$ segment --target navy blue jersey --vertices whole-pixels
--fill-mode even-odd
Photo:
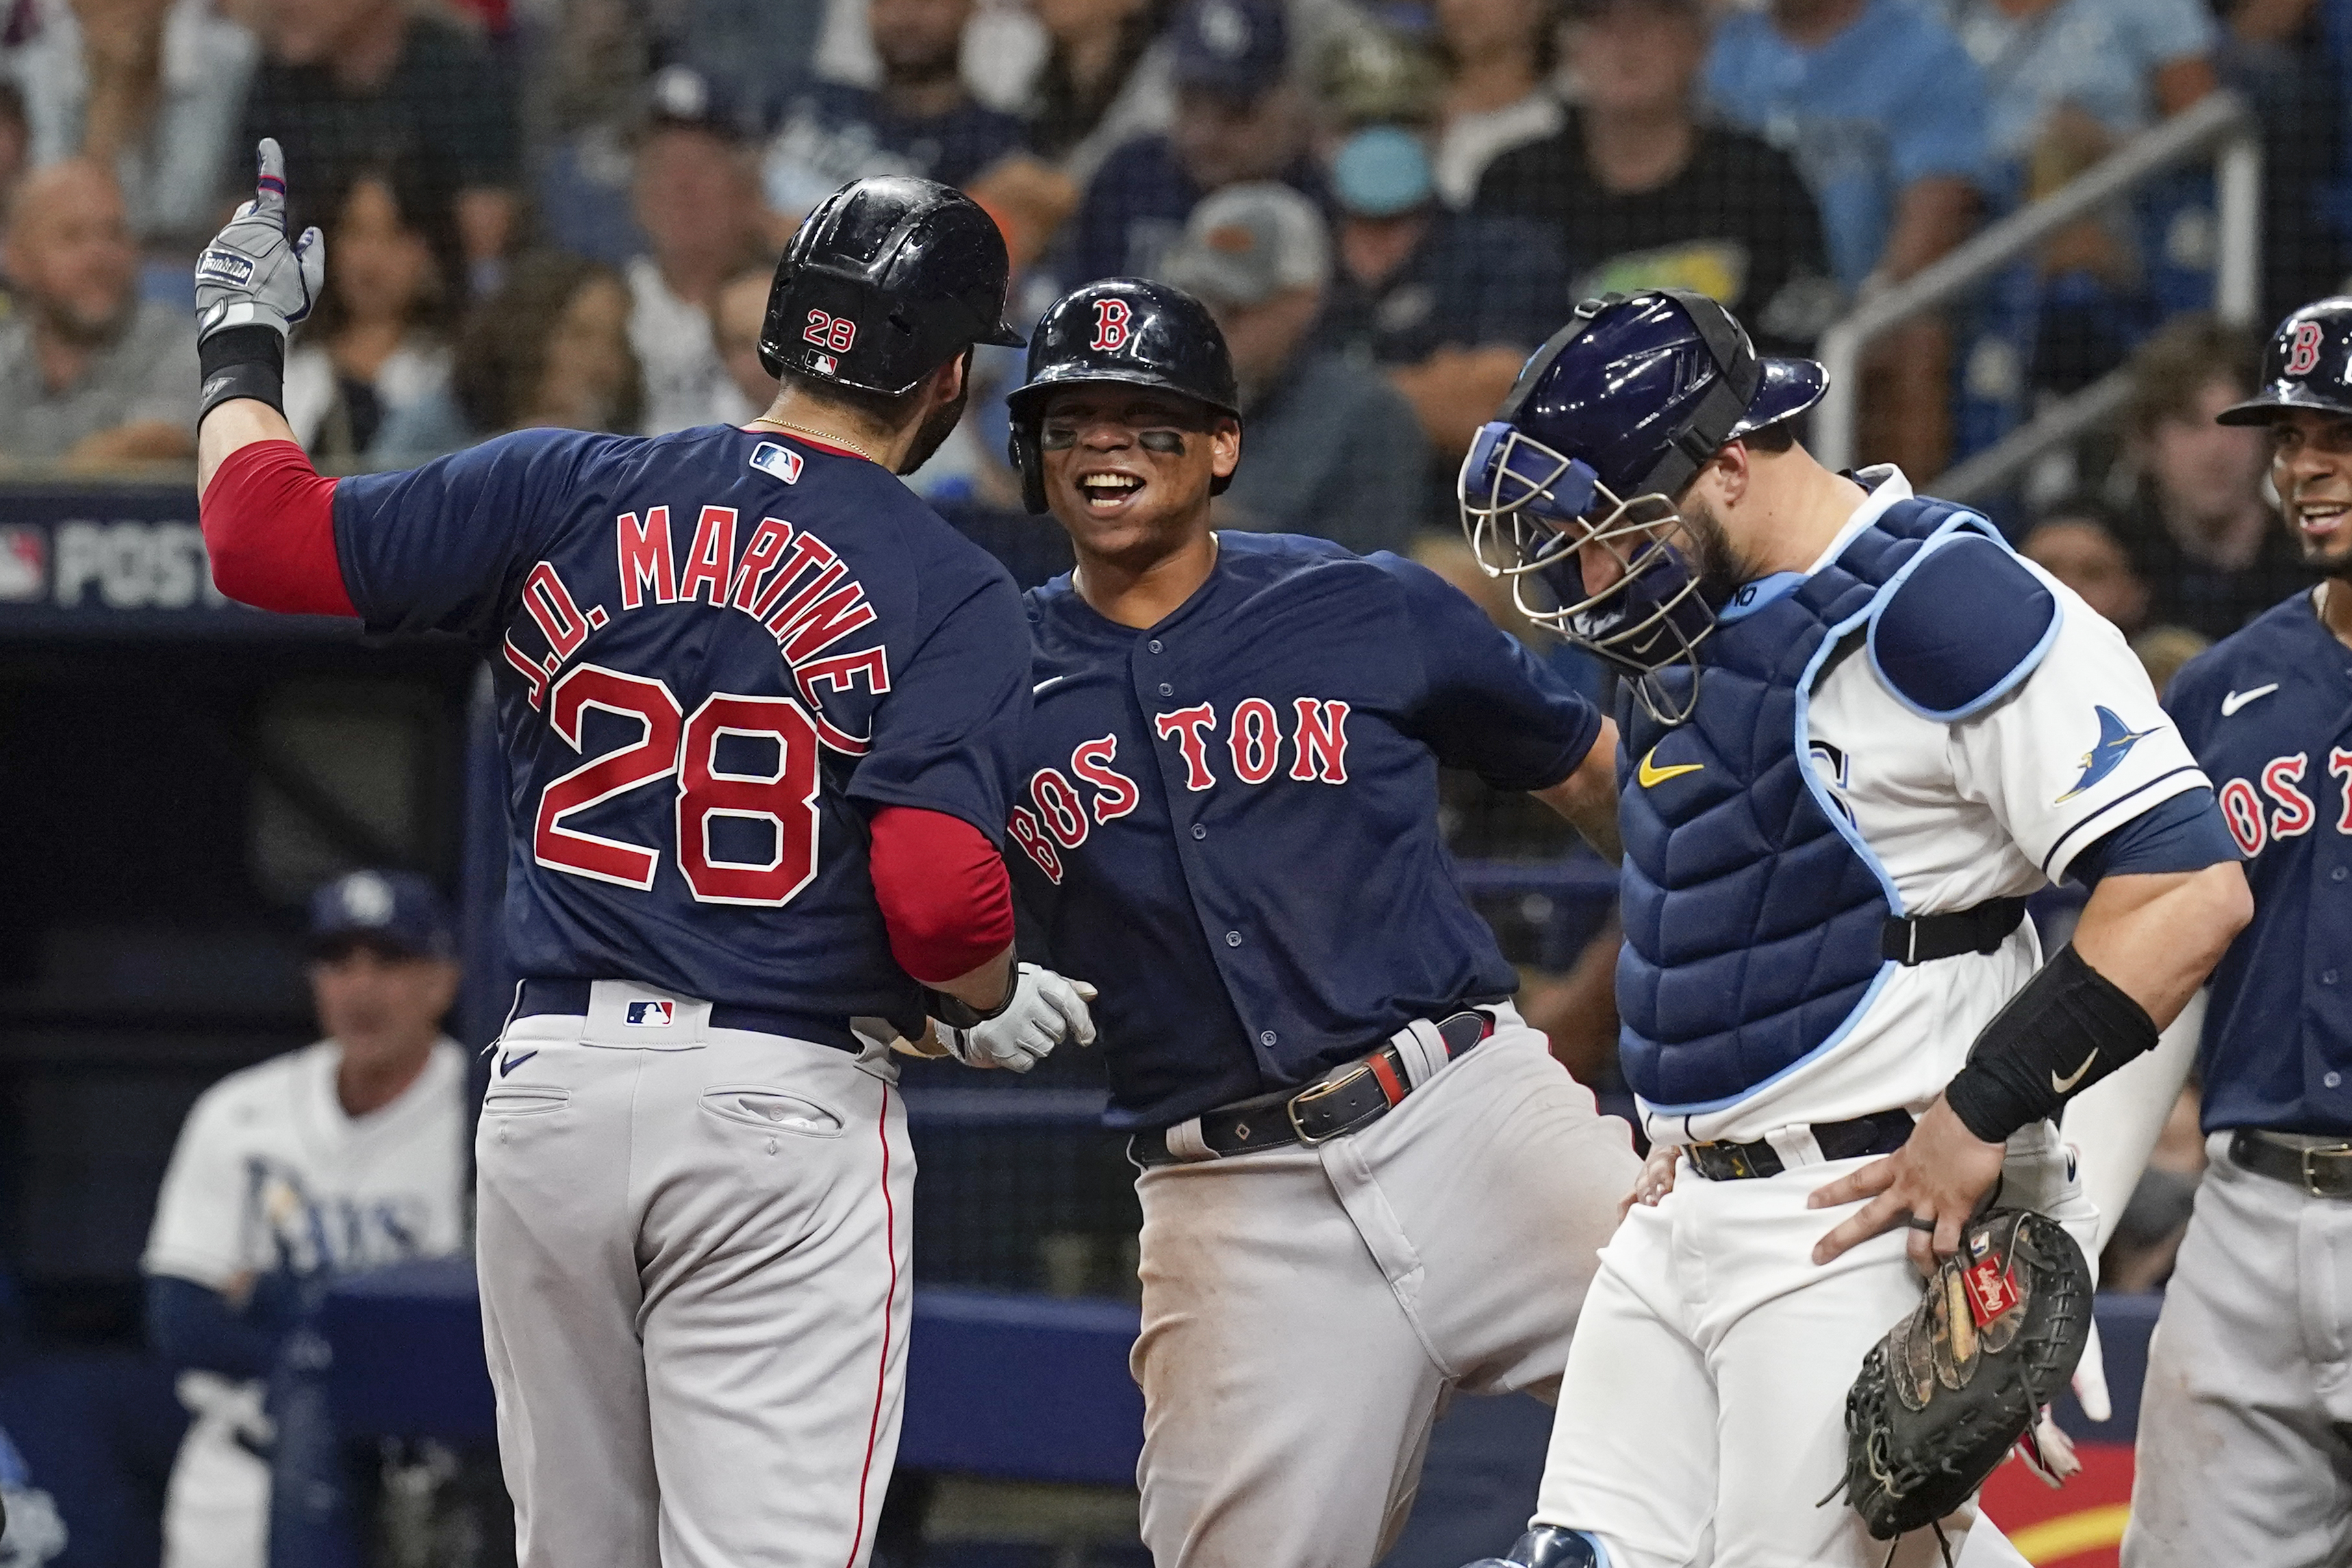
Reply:
[[[2185,666],[2168,689],[2164,703],[2215,787],[2224,818],[2244,853],[2256,912],[2214,971],[2200,1053],[2203,1126],[2352,1134],[2352,652],[2320,622],[2305,589]]]
[[[373,631],[456,631],[491,652],[513,829],[506,931],[518,973],[530,977],[630,978],[716,1003],[794,1013],[835,1025],[861,1015],[919,1027],[920,990],[894,963],[867,873],[867,812],[892,804],[961,817],[1001,844],[1027,692],[1027,650],[1016,591],[1003,571],[874,463],[815,445],[712,426],[651,439],[553,431],[512,434],[409,471],[342,479],[333,492],[336,546],[349,595]]]
[[[1386,553],[1360,558],[1319,539],[1226,531],[1208,582],[1163,622],[1143,632],[1109,622],[1085,604],[1065,574],[1029,593],[1035,702],[1024,747],[1025,786],[1011,815],[1017,882],[1050,963],[1100,988],[1093,1011],[1107,1048],[1114,1127],[1150,1127],[1310,1078],[1366,1051],[1409,1021],[1512,994],[1517,978],[1458,886],[1436,822],[1438,765],[1466,766],[1506,790],[1549,788],[1574,772],[1595,739],[1601,718],[1454,589],[1422,567]]]

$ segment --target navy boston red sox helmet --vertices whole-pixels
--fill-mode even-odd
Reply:
[[[1239,421],[1239,395],[1231,359],[1222,332],[1203,303],[1171,284],[1116,277],[1086,285],[1061,299],[1046,311],[1031,335],[1024,384],[1007,395],[1012,425],[1009,457],[1023,479],[1024,501],[1032,514],[1047,510],[1038,434],[1048,397],[1059,386],[1091,384],[1123,384],[1175,393]],[[1230,479],[1212,479],[1211,494],[1222,493]]]
[[[2223,411],[2217,418],[2223,425],[2267,424],[2284,411],[2300,408],[2352,415],[2352,297],[2331,297],[2308,304],[2291,313],[2274,331],[2263,353],[2261,387],[2252,396]]]
[[[1006,244],[992,218],[961,191],[908,175],[860,179],[840,188],[808,214],[779,260],[759,346],[762,365],[779,378],[787,371],[893,396],[911,390],[927,375],[975,343],[1018,347],[1024,340],[1003,320],[1010,270]]]

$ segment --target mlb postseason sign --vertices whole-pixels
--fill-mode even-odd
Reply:
[[[213,585],[193,489],[162,485],[68,487],[47,485],[21,488],[0,486],[0,634],[312,636],[353,634],[350,624],[327,617],[284,617],[255,612],[227,600]]]

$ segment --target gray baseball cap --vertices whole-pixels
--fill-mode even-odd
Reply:
[[[1275,182],[1253,182],[1227,187],[1203,199],[1190,215],[1182,237],[1160,269],[1163,279],[1213,306],[1251,307],[1289,289],[1326,284],[1330,274],[1329,242],[1322,215],[1310,200],[1288,185]]]

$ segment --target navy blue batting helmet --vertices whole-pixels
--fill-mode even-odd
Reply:
[[[2254,395],[2223,411],[2216,418],[2223,425],[2267,424],[2282,411],[2301,408],[2352,415],[2352,384],[2347,384],[2347,374],[2352,374],[2352,297],[2333,297],[2307,304],[2290,314],[2277,328],[2265,349],[2261,374],[2263,384]]]
[[[1215,413],[1239,420],[1239,392],[1227,345],[1208,309],[1192,295],[1168,283],[1118,277],[1084,285],[1054,303],[1031,333],[1024,384],[1009,394],[1011,461],[1023,477],[1024,504],[1032,514],[1047,510],[1038,437],[1046,402],[1052,391],[1067,384],[1121,384],[1171,392],[1204,405]],[[1230,476],[1212,479],[1211,494],[1222,493]]]
[[[1638,681],[1641,697],[1667,722],[1688,715],[1687,699],[1673,715],[1660,711],[1649,676],[1676,662],[1696,664],[1696,648],[1715,623],[1694,569],[1670,538],[1679,524],[1675,500],[1706,462],[1727,443],[1804,412],[1826,389],[1826,373],[1811,360],[1760,360],[1739,322],[1717,301],[1689,290],[1660,289],[1584,301],[1570,322],[1529,359],[1493,420],[1480,429],[1461,470],[1458,493],[1465,531],[1485,571],[1511,580],[1519,608]],[[1600,545],[1615,560],[1613,575],[1588,592],[1578,552]],[[1530,604],[1522,586],[1531,578],[1542,581],[1554,604]]]

